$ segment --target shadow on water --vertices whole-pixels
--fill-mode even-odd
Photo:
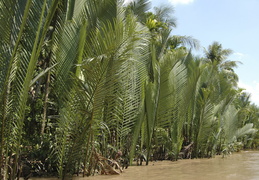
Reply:
[[[79,180],[132,180],[136,179],[141,180],[169,180],[173,179],[182,180],[243,180],[259,180],[259,151],[242,151],[244,152],[234,154],[224,158],[218,156],[214,158],[208,159],[192,159],[180,160],[176,162],[168,161],[150,163],[150,166],[131,166],[120,175],[106,175],[90,177],[82,178],[84,177],[76,177],[72,179]],[[34,180],[57,180],[50,178],[45,179],[41,178],[34,178]]]

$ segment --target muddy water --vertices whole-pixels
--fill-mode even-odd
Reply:
[[[131,166],[120,175],[106,176],[108,175],[97,176],[84,178],[80,177],[81,178],[76,177],[75,180],[174,180],[172,179],[179,180],[259,180],[259,151],[245,151],[240,153],[236,153],[223,159],[219,156],[211,159],[203,159],[181,160],[174,162],[169,161],[157,162],[153,163],[151,162],[149,166]],[[39,179],[42,180],[55,180],[53,179]]]

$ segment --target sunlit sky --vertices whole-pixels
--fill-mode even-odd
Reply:
[[[242,63],[235,70],[239,77],[239,87],[245,88],[247,92],[251,94],[251,102],[259,105],[259,29],[259,0],[151,0],[152,6],[160,6],[162,5],[173,6],[175,11],[172,15],[177,19],[177,27],[173,32],[174,35],[187,35],[199,40],[202,47],[207,48],[212,42],[217,41],[222,44],[223,48],[228,48],[234,51],[233,55],[229,57],[229,60],[241,61]],[[204,55],[202,50],[196,54]]]

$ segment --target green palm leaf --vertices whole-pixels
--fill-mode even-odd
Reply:
[[[2,128],[1,132],[2,134],[1,143],[2,141],[1,150],[1,155],[5,157],[3,149],[6,148],[5,153],[10,153],[9,150],[15,154],[13,177],[9,177],[13,179],[16,175],[17,163],[20,151],[20,146],[22,135],[22,131],[24,119],[25,108],[27,100],[30,82],[33,77],[34,71],[40,52],[43,42],[52,18],[57,7],[58,1],[52,0],[54,1],[23,1],[20,3],[13,1],[5,4],[1,4],[1,23],[5,19],[9,19],[1,25],[1,30],[6,29],[6,31],[0,39],[4,39],[1,43],[1,54],[3,54],[1,61],[9,62],[4,64],[4,69],[2,78],[4,79],[1,84],[2,88],[1,97],[3,100],[3,109],[1,109],[1,116],[3,117],[1,123]],[[5,145],[5,140],[10,137],[11,146]],[[8,117],[9,112],[14,114],[13,118]],[[3,132],[5,128],[8,132]],[[7,42],[9,38],[10,42]],[[11,129],[12,125],[14,129]],[[4,16],[9,16],[8,18]],[[2,168],[2,162],[1,163]]]

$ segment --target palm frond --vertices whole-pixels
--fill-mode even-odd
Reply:
[[[58,148],[59,160],[59,174],[63,177],[68,173],[72,173],[73,169],[74,159],[80,159],[81,156],[75,156],[76,149],[85,150],[84,159],[88,159],[91,155],[91,149],[87,146],[94,146],[92,141],[100,139],[97,135],[90,138],[90,134],[99,134],[105,139],[110,134],[102,133],[103,129],[98,125],[105,123],[111,133],[110,136],[116,133],[116,144],[111,144],[118,149],[122,143],[132,130],[136,123],[141,103],[143,85],[145,81],[145,60],[143,63],[139,58],[140,52],[145,58],[144,50],[147,45],[148,41],[146,34],[148,31],[141,25],[137,23],[135,17],[123,17],[123,10],[119,14],[110,19],[108,18],[98,22],[98,26],[92,29],[90,19],[87,19],[87,26],[90,30],[86,36],[86,40],[81,47],[85,49],[83,53],[78,53],[77,48],[81,38],[80,27],[76,22],[71,22],[63,26],[63,34],[57,36],[57,41],[60,47],[56,54],[56,59],[60,61],[57,70],[57,86],[56,90],[62,107],[61,114],[61,118],[59,122],[60,130],[60,134],[59,138],[61,143]],[[84,97],[83,103],[75,98],[79,88],[84,90],[82,100]],[[81,80],[80,87],[73,82],[75,72]],[[75,65],[78,61],[78,58],[82,58],[82,63],[76,64],[81,70],[75,71]],[[75,130],[76,127],[80,127],[81,131],[88,133],[78,134],[79,130]],[[80,139],[89,139],[93,140],[82,143]],[[78,108],[85,109],[86,114],[80,112]],[[110,137],[111,142],[113,137]],[[69,166],[70,162],[73,165]]]
[[[145,14],[151,7],[151,2],[148,0],[134,0],[130,2],[127,6],[128,6],[127,8],[131,10],[136,17],[137,15],[137,17],[139,21],[139,22],[144,23],[145,23],[146,18]]]
[[[171,27],[176,27],[176,20],[173,16],[172,18],[172,14],[174,11],[173,7],[169,6],[159,6],[161,7],[156,7],[154,8],[155,14],[157,18],[157,20],[163,22],[167,24]]]
[[[198,40],[193,38],[194,37],[188,36],[177,36],[175,35],[171,37],[169,42],[171,47],[175,48],[179,48],[177,47],[181,46],[193,48],[197,50],[200,48],[200,44]]]
[[[181,60],[185,57],[185,53],[180,50],[171,54],[169,53],[163,57],[160,61],[161,67],[161,82],[159,100],[157,118],[158,118],[157,123],[157,127],[161,127],[165,129],[170,129],[171,133],[169,137],[173,140],[171,141],[172,147],[171,151],[172,151],[178,156],[182,143],[182,131],[184,119],[183,116],[185,112],[184,97],[185,90],[187,79],[187,73],[185,64]]]
[[[254,126],[253,123],[249,123],[247,124],[246,124],[242,127],[237,130],[236,134],[236,138],[239,138],[245,135],[252,134],[256,133],[258,130],[252,127]]]
[[[6,121],[7,114],[12,112],[14,115],[13,119],[8,119],[13,123],[8,123],[15,128],[6,127],[11,131],[6,137],[11,137],[10,141],[14,145],[11,150],[15,155],[14,165],[13,169],[17,169],[17,163],[20,151],[20,145],[22,137],[22,131],[24,119],[25,108],[27,100],[30,82],[33,77],[34,71],[41,49],[47,31],[54,14],[58,1],[45,0],[40,2],[32,1],[22,1],[22,3],[14,2],[8,2],[2,11],[10,11],[5,15],[9,15],[8,19],[1,28],[6,28],[7,33],[3,34],[3,40],[1,45],[1,49],[5,52],[6,56],[2,56],[6,62],[10,62],[5,65],[5,76],[3,92],[2,92],[4,103],[4,107],[11,107],[7,109],[0,110],[3,116],[2,128],[6,125],[4,121]],[[4,139],[2,138],[2,146],[4,149]],[[8,51],[2,49],[3,48],[8,48]],[[3,155],[3,150],[0,155]],[[15,177],[15,172],[12,173]]]

